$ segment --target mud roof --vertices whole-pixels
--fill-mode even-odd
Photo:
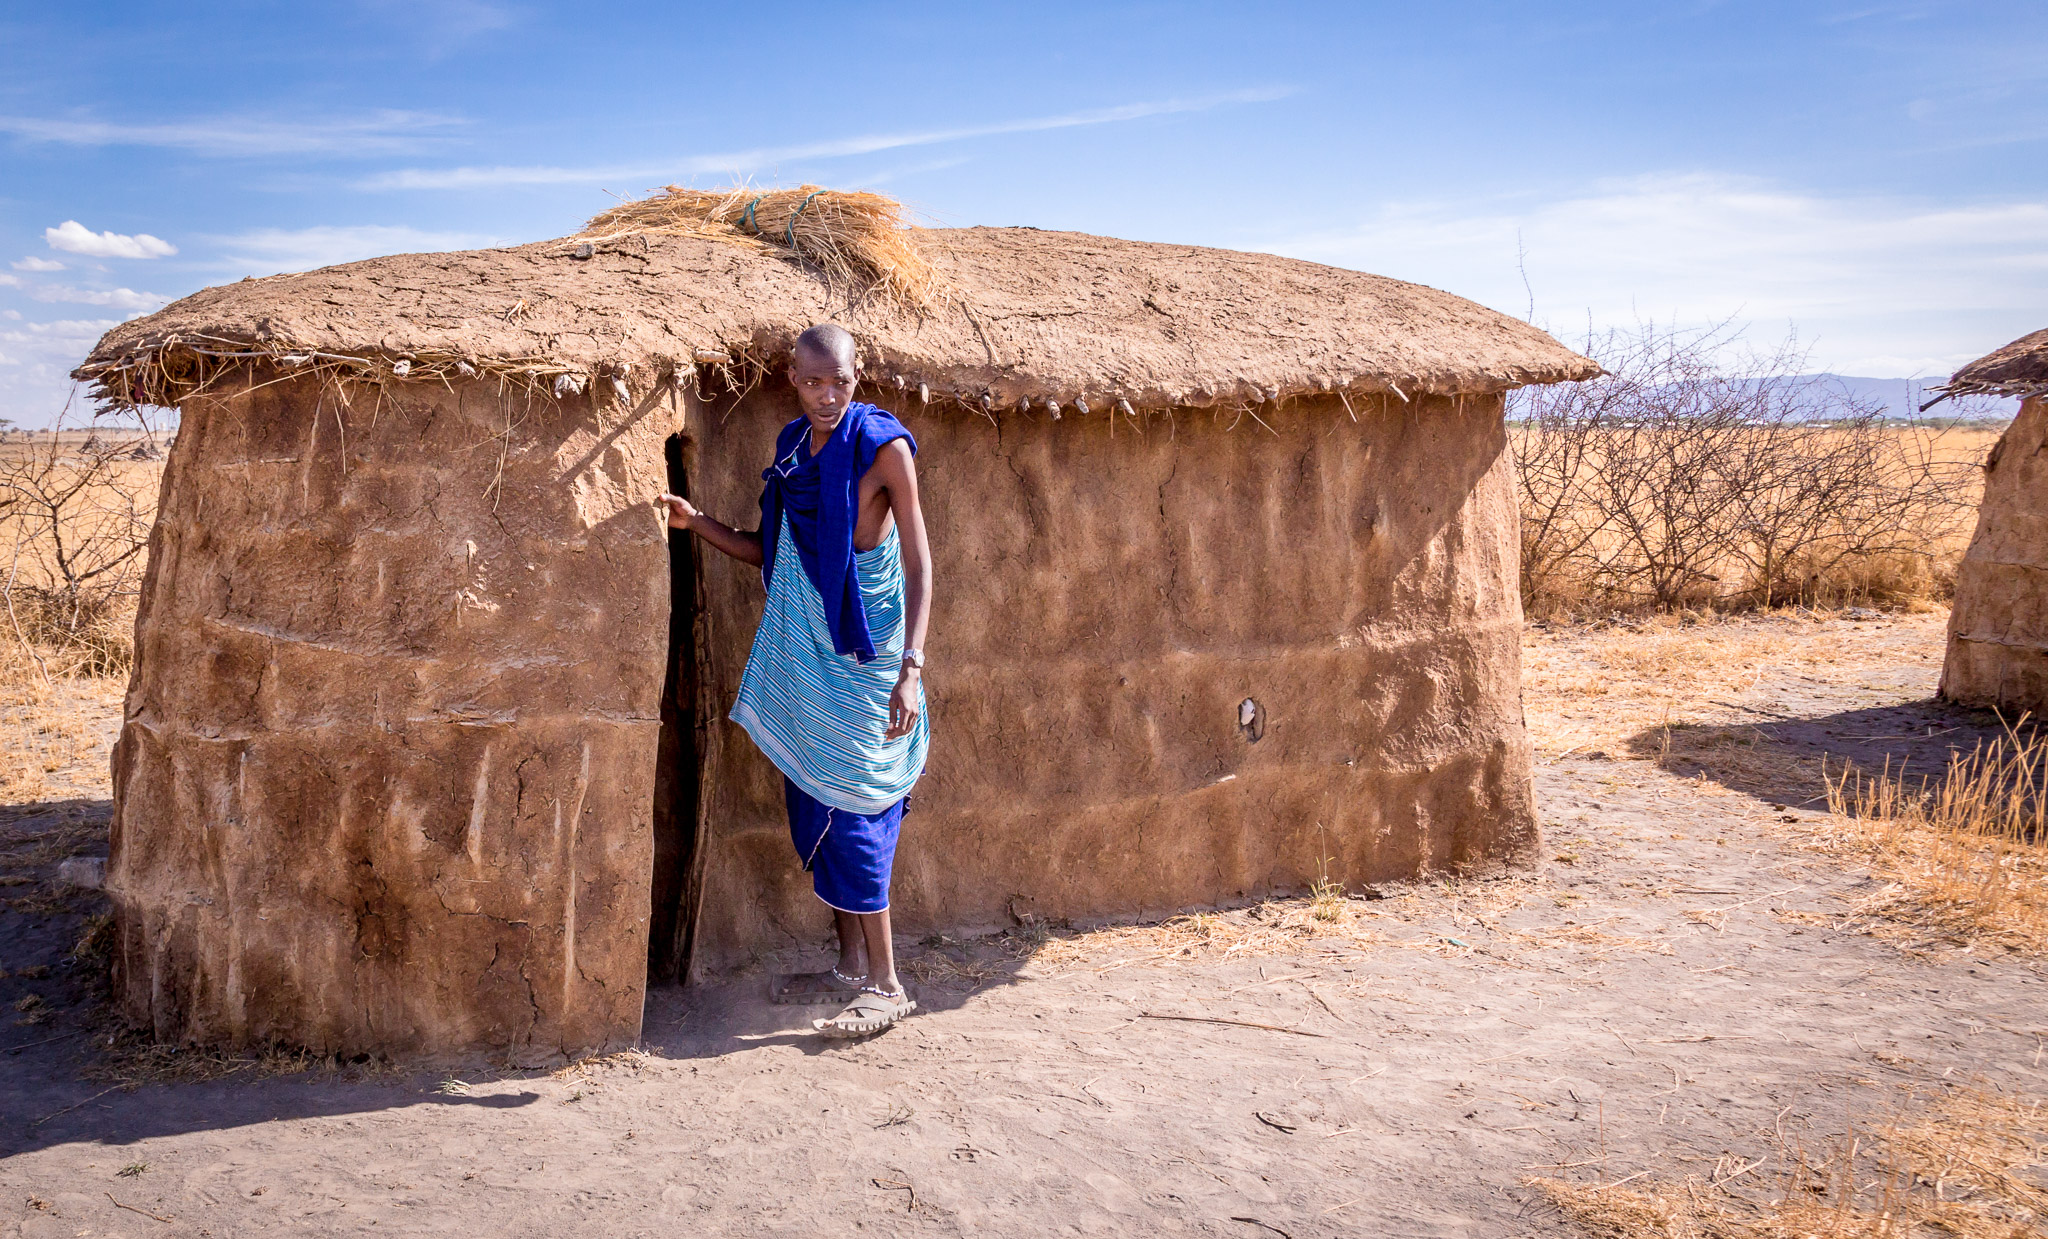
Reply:
[[[226,372],[249,364],[331,367],[369,377],[438,381],[492,374],[572,387],[607,376],[636,387],[722,366],[739,379],[778,367],[796,333],[816,321],[842,322],[860,338],[867,378],[975,409],[1054,401],[1156,408],[1254,403],[1327,391],[1460,394],[1591,378],[1600,368],[1530,325],[1434,288],[1278,256],[1018,228],[912,229],[945,294],[922,311],[834,284],[799,258],[699,237],[642,233],[465,252],[399,255],[211,288],[109,331],[77,373],[112,403],[170,403]]]
[[[1983,394],[2024,397],[2048,394],[2048,328],[2024,336],[1958,370],[1942,390],[1950,397]]]

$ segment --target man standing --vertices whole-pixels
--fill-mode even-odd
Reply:
[[[760,531],[743,533],[704,515],[679,496],[663,494],[669,523],[762,570],[769,596],[731,716],[782,771],[793,844],[819,898],[834,910],[839,942],[839,964],[826,972],[777,977],[770,997],[779,1003],[846,1003],[839,1015],[813,1025],[827,1035],[854,1036],[881,1031],[916,1009],[895,972],[887,894],[901,819],[924,762],[929,734],[921,680],[931,592],[929,548],[919,502],[912,435],[887,411],[852,400],[860,375],[853,336],[838,326],[818,324],[798,337],[788,372],[804,413],[779,433],[774,463],[765,472]]]

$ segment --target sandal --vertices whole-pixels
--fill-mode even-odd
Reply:
[[[849,1004],[834,1018],[813,1021],[814,1029],[827,1037],[854,1037],[870,1035],[886,1029],[915,1011],[918,1003],[908,995],[907,989],[897,991],[893,994],[871,986],[863,986]]]
[[[823,972],[789,974],[776,977],[771,984],[769,997],[771,1002],[782,1005],[813,1005],[842,1003],[858,995],[863,987],[866,977],[848,977],[835,967]],[[797,988],[807,983],[822,983],[823,988],[809,989]]]

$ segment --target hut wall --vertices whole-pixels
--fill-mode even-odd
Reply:
[[[1498,396],[1357,402],[1356,422],[1335,398],[1297,401],[1252,417],[1187,411],[1114,426],[1104,417],[932,412],[883,396],[915,431],[937,576],[927,684],[934,742],[903,831],[892,900],[901,930],[1009,925],[1013,916],[1090,919],[1148,914],[1302,889],[1320,873],[1352,883],[1525,860],[1538,842],[1520,697],[1516,503]],[[697,958],[699,971],[825,935],[828,922],[790,851],[777,771],[725,717],[763,600],[757,572],[713,555],[703,570],[708,662],[701,812],[707,847]],[[775,383],[698,421],[693,493],[714,516],[750,528],[775,429],[798,412],[786,388]],[[1257,703],[1253,727],[1238,725],[1244,700]]]
[[[1978,527],[1959,570],[1941,686],[1941,695],[1964,704],[1999,707],[2010,712],[2048,712],[2048,398],[2025,399],[2013,424],[2000,439],[1988,459]]]
[[[646,500],[660,487],[668,407],[653,401],[635,413],[499,395],[493,385],[356,387],[349,403],[299,381],[189,401],[167,470],[138,625],[138,661],[114,758],[116,799],[109,881],[117,916],[116,991],[130,1013],[166,1039],[244,1046],[276,1041],[343,1053],[491,1052],[529,1061],[625,1043],[638,1035],[643,1007],[653,771],[668,610],[666,554],[658,516]]]

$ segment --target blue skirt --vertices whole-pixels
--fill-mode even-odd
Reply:
[[[793,844],[805,870],[813,874],[814,892],[820,900],[836,910],[864,914],[886,911],[894,857],[902,818],[909,800],[907,796],[878,813],[864,814],[824,805],[785,775],[785,794]]]

